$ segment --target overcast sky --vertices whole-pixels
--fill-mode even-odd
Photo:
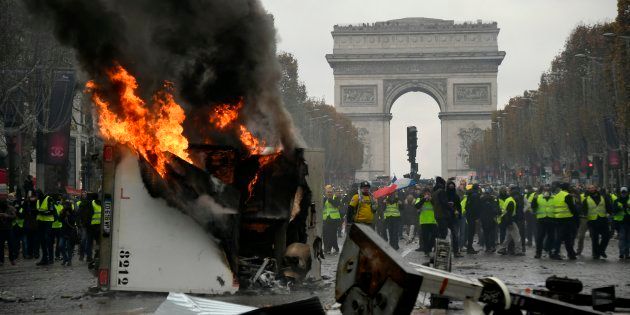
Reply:
[[[453,20],[457,22],[482,20],[487,21],[496,21],[500,30],[498,38],[499,49],[507,53],[498,73],[498,107],[503,108],[509,98],[520,94],[525,90],[536,89],[541,73],[547,69],[553,57],[560,52],[571,30],[577,25],[613,21],[616,15],[616,0],[387,0],[262,0],[265,7],[274,16],[279,39],[278,50],[294,54],[299,64],[299,76],[304,82],[310,96],[326,99],[330,105],[334,102],[334,83],[332,71],[325,59],[325,54],[332,53],[333,43],[331,33],[334,24],[367,23],[409,17],[423,17]],[[420,173],[425,177],[438,175],[440,171],[440,134],[437,104],[433,99],[422,93],[408,93],[397,100],[392,110],[391,141],[392,172],[399,176],[407,171],[405,129],[407,125],[416,125],[420,131],[419,155],[420,159]]]

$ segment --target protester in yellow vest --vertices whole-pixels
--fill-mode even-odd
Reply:
[[[435,213],[433,205],[431,201],[432,195],[430,188],[424,188],[422,198],[416,198],[415,205],[419,212],[419,220],[421,236],[421,240],[420,245],[416,251],[423,251],[428,258],[432,254],[437,234],[437,222],[435,218]]]
[[[554,210],[553,197],[551,192],[551,188],[549,185],[545,185],[538,191],[541,191],[532,198],[531,207],[535,216],[537,221],[536,230],[536,253],[534,257],[538,259],[542,257],[543,249],[549,256],[555,241],[554,239],[555,234],[553,218]]]
[[[330,184],[325,187],[325,195],[323,199],[323,237],[324,253],[332,253],[333,248],[337,254],[339,251],[337,240],[337,232],[341,224],[341,215],[339,211],[340,203],[340,198],[335,195],[333,188]]]
[[[570,185],[567,183],[561,183],[559,186],[560,190],[553,198],[553,203],[554,207],[553,218],[555,227],[556,235],[555,243],[550,258],[556,260],[561,260],[563,259],[560,253],[561,244],[564,244],[568,258],[572,260],[578,259],[574,247],[574,239],[577,231],[575,217],[577,213],[574,201],[574,197],[569,193]]]
[[[23,258],[26,259],[28,254],[27,240],[24,222],[25,223],[26,212],[24,209],[23,200],[16,200],[12,203],[15,210],[16,208],[16,218],[13,225],[13,230],[15,241],[16,250],[16,254],[19,254],[19,250],[21,249]]]
[[[377,210],[376,205],[376,201],[370,192],[370,182],[365,181],[360,184],[360,194],[355,194],[352,198],[349,204],[348,209],[348,215],[347,217],[348,223],[363,223],[369,225],[373,223],[374,214]]]
[[[38,213],[37,217],[38,237],[42,251],[41,260],[35,265],[42,266],[52,264],[54,263],[52,232],[52,225],[55,220],[55,212],[54,203],[51,197],[38,190],[37,194],[38,198],[36,206]]]
[[[54,199],[54,204],[53,206],[55,210],[55,220],[52,224],[52,239],[54,243],[54,256],[57,261],[61,260],[61,233],[62,223],[60,219],[61,212],[63,209],[62,201],[60,196],[56,195]]]
[[[515,218],[517,215],[517,202],[515,198],[521,198],[517,187],[510,187],[510,196],[504,199],[501,217],[501,223],[505,228],[506,237],[499,247],[497,253],[504,255],[508,254],[508,246],[512,241],[514,245],[514,256],[524,256],[522,249],[520,232]]]
[[[90,224],[88,228],[88,233],[85,247],[85,251],[87,262],[92,262],[92,248],[94,241],[98,244],[100,237],[101,213],[102,209],[100,201],[98,199],[98,195],[91,192],[88,196],[88,207],[90,207],[92,211],[91,219]]]
[[[385,204],[385,210],[383,214],[387,230],[388,240],[391,246],[396,250],[400,249],[399,248],[400,224],[401,226],[400,217],[400,203],[395,193],[386,197]]]
[[[614,206],[617,214],[619,213],[623,214],[619,223],[619,258],[627,260],[630,259],[630,198],[627,186],[620,189],[619,196],[615,199]]]
[[[586,217],[590,235],[592,242],[592,255],[593,259],[608,258],[605,252],[610,238],[610,234],[608,226],[608,209],[612,208],[607,203],[606,198],[603,197],[594,185],[589,185],[582,204]]]

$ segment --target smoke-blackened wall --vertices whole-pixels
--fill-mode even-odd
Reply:
[[[117,62],[129,69],[138,80],[142,96],[149,97],[166,80],[174,82],[180,103],[187,111],[185,133],[191,142],[204,142],[209,134],[199,134],[208,126],[205,117],[213,104],[231,102],[244,97],[243,120],[252,130],[267,140],[268,144],[282,145],[289,153],[296,146],[292,123],[282,104],[277,84],[280,78],[280,68],[276,58],[275,33],[272,16],[264,10],[258,0],[108,0],[27,0],[30,10],[40,16],[52,19],[55,26],[55,33],[60,42],[75,49],[78,61],[89,77],[106,87],[105,71]],[[222,135],[222,139],[214,139],[227,144],[237,144],[237,140]]]

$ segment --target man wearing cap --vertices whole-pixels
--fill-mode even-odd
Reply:
[[[323,211],[323,234],[324,252],[332,253],[333,248],[338,254],[339,250],[337,240],[337,230],[341,222],[341,215],[339,211],[340,199],[333,192],[333,188],[330,184],[325,187],[325,195],[323,201],[324,208]]]
[[[619,230],[619,259],[630,259],[630,208],[628,188],[626,187],[621,187],[619,196],[614,202],[614,207],[616,211],[616,215],[622,219],[618,222]]]
[[[366,181],[362,181],[360,185],[360,194],[355,194],[350,201],[348,206],[347,219],[348,223],[363,223],[371,226],[373,222],[374,212],[377,210],[375,198],[370,194],[370,183]]]

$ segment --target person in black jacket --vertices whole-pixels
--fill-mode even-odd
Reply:
[[[73,209],[73,205],[68,201],[63,202],[63,209],[60,216],[60,221],[62,222],[60,243],[61,251],[63,259],[62,266],[71,266],[73,251],[75,245],[78,238],[78,229],[76,223],[77,218],[76,213]]]
[[[479,252],[474,249],[473,244],[474,237],[476,230],[478,221],[482,206],[480,197],[479,186],[478,184],[473,184],[472,188],[467,192],[466,205],[466,211],[465,216],[467,223],[467,254],[476,254]]]
[[[498,199],[493,194],[493,188],[487,187],[480,198],[481,208],[479,213],[479,217],[483,232],[483,243],[486,253],[491,253],[496,250],[497,226],[496,219],[499,213],[499,206]]]
[[[433,190],[433,194],[431,200],[435,213],[435,218],[438,225],[438,229],[437,233],[439,238],[445,239],[450,229],[451,241],[451,248],[453,249],[455,257],[462,257],[459,251],[459,229],[457,223],[457,219],[461,211],[461,206],[459,197],[456,192],[455,185],[451,180],[447,185],[442,177],[436,177],[436,183]]]

